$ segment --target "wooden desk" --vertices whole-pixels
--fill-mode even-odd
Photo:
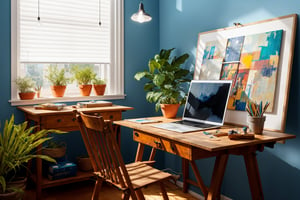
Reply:
[[[133,139],[138,142],[139,142],[136,157],[136,161],[141,160],[142,158],[145,145],[150,145],[152,149],[149,160],[153,160],[157,149],[165,151],[179,156],[182,158],[183,178],[183,188],[184,192],[187,192],[187,184],[192,184],[198,186],[201,190],[204,196],[209,200],[216,199],[220,199],[220,190],[229,155],[239,155],[243,156],[245,162],[250,188],[252,195],[252,199],[264,200],[256,155],[256,151],[263,151],[265,146],[269,147],[273,147],[276,142],[297,137],[297,136],[288,134],[276,132],[264,131],[262,135],[255,135],[255,140],[231,140],[226,136],[211,139],[200,131],[185,133],[174,132],[153,127],[149,124],[141,124],[125,120],[120,121],[114,121],[115,124],[131,128],[133,129]],[[208,188],[204,183],[196,166],[195,160],[209,157],[216,157],[215,163],[210,185]],[[189,180],[188,175],[189,163],[190,164],[195,175],[197,181]],[[175,121],[173,119],[166,119],[162,117],[152,117],[163,122]],[[230,126],[225,127],[225,126],[220,129],[231,128]]]
[[[44,110],[36,109],[32,106],[22,106],[17,108],[24,112],[26,121],[32,121],[41,129],[57,129],[65,131],[74,131],[79,130],[74,113],[75,108],[72,108],[72,106],[67,106],[62,110],[58,111],[48,110]],[[42,178],[42,160],[37,158],[36,163],[36,177],[34,178],[36,183],[36,199],[40,200],[42,198],[41,195],[42,189],[69,183],[91,179],[90,178],[94,175],[90,172],[82,172],[78,171],[77,176],[68,178],[51,181],[46,178]],[[103,107],[87,108],[80,108],[76,111],[81,111],[85,113],[89,113],[99,115],[103,115],[104,119],[117,120],[122,120],[122,112],[124,111],[134,109],[131,107],[114,105],[112,106]],[[116,133],[117,139],[120,145],[120,129],[119,125],[114,127]],[[37,154],[41,154],[42,146],[39,146],[37,150]]]

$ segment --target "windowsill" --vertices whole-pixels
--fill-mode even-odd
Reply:
[[[48,98],[36,98],[32,100],[25,100],[15,99],[9,100],[12,106],[27,105],[31,105],[44,103],[63,102],[75,102],[82,101],[101,100],[111,100],[124,99],[126,95],[125,94],[121,94],[119,95],[113,95],[95,96],[85,96],[67,97]]]

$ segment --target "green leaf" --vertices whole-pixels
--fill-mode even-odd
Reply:
[[[166,74],[156,74],[153,79],[153,83],[157,86],[161,86],[162,85],[164,81],[166,76],[164,75]]]
[[[137,72],[134,77],[135,79],[139,81],[141,79],[145,76],[147,72],[145,71],[141,72]]]

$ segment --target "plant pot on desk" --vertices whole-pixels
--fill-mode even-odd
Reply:
[[[164,114],[162,115],[166,118],[175,118],[177,114],[178,110],[180,106],[180,104],[160,104],[162,113]]]

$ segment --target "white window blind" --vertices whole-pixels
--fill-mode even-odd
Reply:
[[[20,7],[20,62],[23,63],[104,63],[110,63],[111,25],[110,13],[111,0],[61,0],[57,1],[49,0],[20,0]],[[40,20],[36,19],[39,15]],[[99,27],[99,20],[101,24]]]

